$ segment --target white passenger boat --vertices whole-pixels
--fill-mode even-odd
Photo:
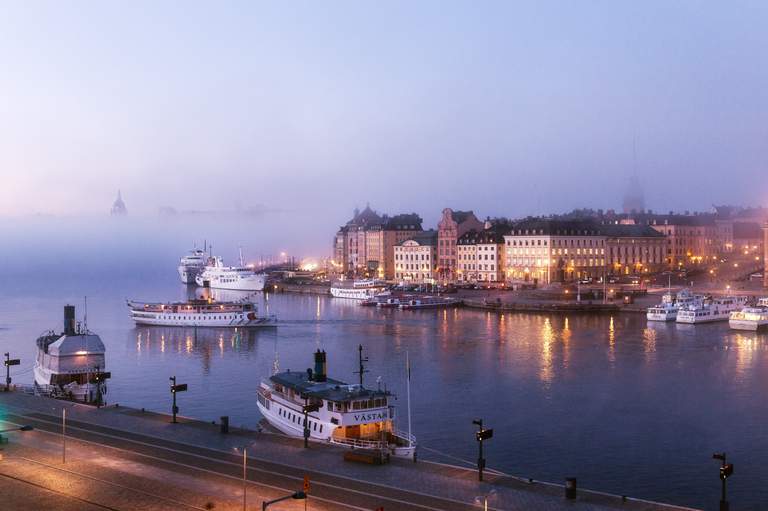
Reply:
[[[243,265],[241,257],[241,266],[225,266],[220,257],[212,257],[201,273],[196,276],[195,280],[198,286],[219,289],[223,289],[247,291],[261,291],[264,289],[266,278],[263,274],[258,274],[250,267]]]
[[[330,292],[333,297],[360,300],[366,300],[378,296],[383,296],[389,294],[386,285],[372,279],[367,280],[343,281],[334,282],[330,288]]]
[[[288,435],[301,438],[306,434],[309,439],[329,443],[348,448],[367,450],[413,459],[416,452],[415,438],[408,433],[396,431],[394,421],[394,396],[387,390],[369,390],[358,384],[350,384],[328,378],[326,374],[326,353],[319,350],[315,353],[315,368],[297,372],[289,371],[275,374],[261,384],[257,394],[257,407],[269,424]]]
[[[768,327],[768,298],[760,298],[756,305],[744,307],[739,311],[732,312],[729,319],[729,325],[731,329],[755,331]]]
[[[256,304],[248,302],[218,302],[211,300],[190,300],[186,302],[162,303],[147,303],[127,300],[132,320],[138,325],[172,326],[187,327],[220,327],[235,328],[273,327],[277,326],[277,319],[274,315],[260,316]]]
[[[746,297],[719,297],[715,298],[707,298],[702,302],[695,305],[684,306],[678,311],[676,321],[678,323],[694,324],[729,320],[730,314],[742,308],[746,302]]]
[[[68,305],[64,306],[64,331],[58,334],[51,330],[38,338],[36,342],[37,352],[33,369],[36,387],[42,392],[54,396],[90,403],[102,404],[106,390],[106,381],[111,375],[105,369],[105,347],[99,336],[89,331],[86,327],[75,323],[75,306]]]
[[[204,250],[197,249],[191,251],[186,255],[180,258],[180,263],[177,269],[178,271],[181,282],[187,284],[196,284],[196,277],[204,270],[208,260],[208,258]]]
[[[662,298],[662,302],[658,305],[648,308],[646,317],[648,321],[675,321],[680,308],[695,305],[701,301],[703,297],[693,294],[687,289],[683,289],[675,295],[670,292],[665,293]]]

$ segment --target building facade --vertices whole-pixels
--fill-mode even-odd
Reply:
[[[600,232],[606,236],[606,255],[607,273],[611,275],[623,275],[661,272],[666,266],[666,255],[667,241],[665,235],[649,226],[643,225],[608,224],[600,226]]]
[[[764,278],[764,286],[768,288],[768,221],[763,225],[764,239],[764,272],[763,270]]]
[[[518,222],[505,237],[505,269],[506,279],[511,282],[530,282],[536,284],[547,284],[555,282],[567,282],[584,278],[599,279],[605,274],[605,260],[606,238],[593,223],[578,221],[561,221],[542,219],[534,219]]]
[[[363,211],[355,210],[353,218],[340,228],[333,241],[334,266],[344,275],[387,279],[394,279],[394,246],[422,230],[422,219],[414,213],[392,216],[380,215],[368,206]]]
[[[637,223],[645,223],[666,236],[667,244],[665,257],[667,265],[672,268],[683,267],[691,267],[714,261],[718,256],[727,243],[720,243],[718,236],[718,226],[713,215],[647,215]],[[721,226],[720,231],[724,230]]]
[[[491,225],[487,222],[485,228],[481,233],[473,229],[462,235],[457,241],[457,281],[469,283],[497,283],[505,281],[505,242],[504,235],[510,230],[503,227]]]
[[[479,221],[472,211],[454,211],[449,208],[442,210],[442,216],[438,224],[438,274],[441,281],[448,282],[456,281],[458,260],[457,245],[459,237],[473,229],[479,232],[485,228],[483,222]]]
[[[404,283],[422,284],[427,283],[434,284],[437,277],[437,245],[438,235],[436,231],[431,230],[415,233],[409,238],[394,246],[395,280]]]

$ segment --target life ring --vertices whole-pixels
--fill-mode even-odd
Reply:
[[[253,312],[249,312],[247,316],[248,319],[252,321],[256,319],[256,314]]]

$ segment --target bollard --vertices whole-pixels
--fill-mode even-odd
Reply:
[[[227,416],[221,416],[220,418],[221,422],[220,427],[220,431],[223,435],[229,433],[229,417]]]
[[[569,478],[566,478],[565,483],[565,498],[571,500],[576,499],[577,495],[577,479],[573,477]]]

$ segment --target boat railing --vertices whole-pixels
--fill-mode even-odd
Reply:
[[[371,440],[367,440],[352,438],[341,438],[332,436],[329,441],[332,443],[349,446],[355,448],[375,450],[376,449],[383,449],[387,448],[386,442]]]
[[[411,447],[416,445],[416,440],[415,436],[404,431],[400,430],[394,430],[394,435],[399,439],[401,439],[408,443],[407,444],[406,447]]]

